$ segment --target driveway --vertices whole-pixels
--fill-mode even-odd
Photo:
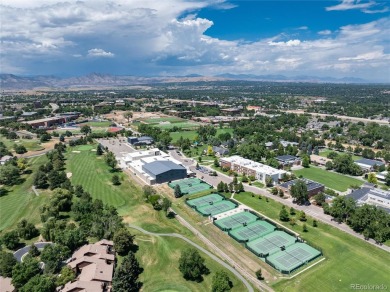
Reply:
[[[22,262],[22,258],[25,254],[29,252],[30,248],[30,245],[29,245],[20,249],[13,253],[14,256],[18,262]],[[46,245],[50,245],[54,243],[51,242],[38,242],[33,244],[39,249],[43,249]]]

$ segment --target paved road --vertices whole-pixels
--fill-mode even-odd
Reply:
[[[30,248],[30,245],[29,245],[20,249],[13,253],[14,256],[18,262],[22,262],[22,256],[29,252]],[[33,244],[39,249],[43,249],[46,245],[49,245],[53,243],[51,242],[38,242]]]
[[[365,240],[362,235],[354,231],[347,225],[343,223],[340,224],[333,220],[331,216],[324,214],[322,208],[313,205],[305,206],[300,206],[292,202],[292,199],[284,199],[278,196],[273,195],[265,189],[263,189],[253,186],[249,186],[248,184],[244,184],[245,190],[267,197],[272,198],[272,199],[290,207],[304,211],[308,215],[314,218],[337,228],[351,235],[366,241],[371,244],[388,252],[390,252],[390,247],[385,245],[380,245],[376,244],[374,240]],[[210,176],[201,172],[197,170],[195,166],[196,162],[192,160],[179,155],[174,151],[170,151],[170,155],[176,159],[180,161],[185,165],[189,167],[199,178],[203,177],[203,180],[212,185],[216,187],[219,182],[222,181],[225,183],[230,183],[234,179],[224,174],[219,172],[217,177]],[[210,170],[214,169],[209,168]]]
[[[195,243],[189,239],[179,234],[175,233],[156,233],[147,231],[137,226],[129,224],[128,226],[141,232],[148,235],[158,236],[169,237],[174,237],[179,238],[185,241],[206,254],[214,260],[232,272],[237,277],[243,282],[249,292],[254,292],[253,288],[252,287],[249,283],[239,272],[211,253],[202,247]]]

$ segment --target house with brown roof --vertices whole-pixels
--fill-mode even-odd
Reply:
[[[58,291],[65,292],[76,292],[80,291],[87,292],[111,292],[112,280],[115,264],[115,252],[113,248],[113,242],[104,239],[94,244],[85,245],[73,253],[68,266],[76,272],[77,280],[73,282],[69,282],[62,288]]]

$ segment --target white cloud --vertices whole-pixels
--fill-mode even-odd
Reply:
[[[338,4],[333,6],[325,7],[326,11],[336,11],[355,10],[353,9],[359,10],[365,13],[383,13],[388,11],[388,10],[387,6],[381,9],[372,9],[379,6],[382,6],[381,3],[378,3],[372,0],[367,1],[357,0],[341,0],[341,3]]]
[[[110,52],[107,52],[102,49],[95,48],[93,49],[88,50],[88,55],[86,56],[93,57],[114,57],[114,54]]]
[[[103,70],[99,65],[104,64],[104,71],[123,74],[185,74],[197,73],[207,75],[226,73],[277,74],[288,74],[290,70],[301,74],[326,75],[338,76],[347,72],[358,77],[389,79],[388,72],[389,66],[390,18],[384,18],[364,24],[343,26],[334,31],[326,30],[318,32],[317,39],[292,38],[287,35],[281,34],[254,42],[213,38],[207,35],[207,30],[214,25],[212,19],[199,18],[196,13],[202,7],[225,4],[220,0],[205,0],[201,1],[183,0],[119,0],[108,2],[104,0],[88,1],[71,1],[48,4],[44,1],[2,0],[7,6],[1,6],[2,14],[0,36],[1,43],[0,62],[8,66],[1,68],[2,72],[33,74],[54,74],[63,67],[76,68],[85,68],[96,71]],[[111,58],[112,67],[108,68],[107,58]],[[88,66],[77,66],[83,62],[88,62]]]
[[[332,31],[330,30],[321,30],[323,31],[319,31],[318,34],[321,35],[331,35],[332,33]]]

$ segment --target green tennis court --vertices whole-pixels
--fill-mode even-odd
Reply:
[[[262,220],[258,220],[243,227],[237,228],[233,230],[229,231],[229,235],[235,239],[240,242],[248,242],[254,240],[258,238],[266,235],[274,231],[275,230],[275,226],[267,222]]]
[[[200,207],[198,208],[197,209],[198,212],[205,216],[212,216],[231,210],[236,208],[237,206],[236,204],[228,200],[224,200],[216,203],[212,205]]]
[[[244,224],[249,224],[258,220],[259,220],[259,217],[249,212],[247,212],[243,211],[243,212],[238,213],[231,216],[227,217],[214,221],[214,224],[220,228],[221,230],[226,231],[232,230],[239,227],[246,225]]]
[[[266,258],[266,262],[270,264],[278,270],[284,273],[290,273],[296,269],[321,255],[321,252],[304,243],[295,243],[284,250],[272,255]]]
[[[172,182],[168,184],[173,190],[177,184],[179,186],[181,190],[182,194],[193,194],[207,190],[212,189],[211,185],[208,184],[197,178],[189,178],[185,179]]]
[[[296,238],[282,231],[276,231],[262,237],[247,243],[247,248],[258,256],[263,257],[273,254],[281,250],[281,248],[284,248],[293,244],[296,242]]]
[[[226,199],[222,196],[218,194],[212,193],[214,194],[211,194],[194,199],[188,200],[186,202],[188,205],[194,208],[198,208],[200,207],[212,205],[217,202],[225,200]]]

